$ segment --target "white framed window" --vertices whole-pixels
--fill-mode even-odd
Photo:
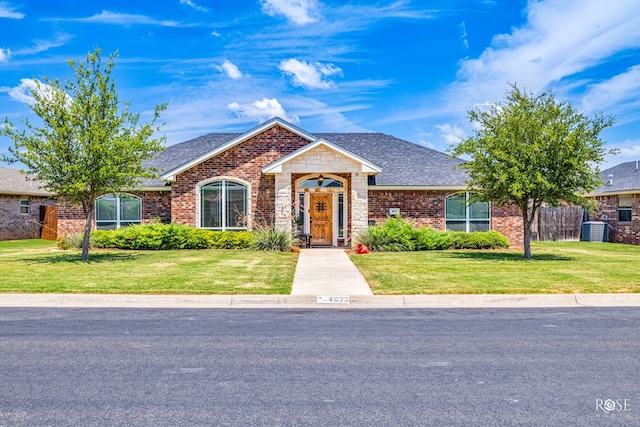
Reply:
[[[619,195],[618,198],[618,221],[623,222],[630,222],[632,219],[632,195]]]
[[[228,180],[219,180],[200,186],[200,227],[209,229],[220,230],[247,230],[248,217],[248,187],[241,183]]]
[[[26,215],[30,214],[30,201],[28,197],[25,197],[20,199],[20,213],[24,215]]]
[[[462,231],[466,232],[481,231],[490,231],[490,203],[477,201],[470,203],[471,193],[464,192],[454,194],[445,198],[445,209],[446,229],[453,231]]]
[[[127,194],[108,194],[100,197],[96,200],[95,213],[96,229],[114,229],[128,226],[134,224],[141,224],[142,205],[140,197]]]

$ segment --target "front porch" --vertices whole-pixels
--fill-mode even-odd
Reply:
[[[294,231],[301,235],[309,235],[311,246],[349,246],[354,237],[368,226],[368,176],[381,172],[381,168],[324,140],[319,140],[261,169],[263,173],[275,175],[275,224],[278,229]]]

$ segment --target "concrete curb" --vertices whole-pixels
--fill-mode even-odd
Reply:
[[[526,295],[522,294],[498,295],[441,295],[351,296],[348,303],[319,303],[316,295],[290,295],[274,296],[252,295],[152,295],[92,294],[0,294],[0,307],[83,308],[369,308],[373,309],[380,308],[533,308],[556,307],[640,307],[640,294],[564,294]]]

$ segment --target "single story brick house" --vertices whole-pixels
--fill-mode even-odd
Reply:
[[[601,179],[608,184],[601,187],[586,196],[595,198],[599,206],[590,219],[596,221],[603,221],[609,225],[609,240],[613,242],[640,245],[640,161],[632,161],[623,163],[602,171]]]
[[[465,172],[454,167],[462,162],[443,153],[382,133],[310,133],[279,118],[274,118],[244,133],[213,133],[171,146],[145,165],[160,170],[158,179],[145,180],[137,192],[104,195],[96,203],[95,228],[112,228],[158,220],[217,230],[246,230],[260,224],[270,224],[310,236],[311,245],[344,246],[352,244],[354,236],[371,224],[379,223],[396,214],[420,224],[443,230],[496,230],[503,233],[515,247],[522,244],[522,218],[516,206],[497,206],[486,203],[466,204]],[[60,233],[83,230],[83,222],[80,207],[60,205],[57,228]]]
[[[16,169],[0,166],[0,240],[11,240],[37,238],[41,237],[41,228],[44,218],[43,207],[55,205],[55,201],[51,198],[52,194],[42,189],[42,184],[31,180]]]

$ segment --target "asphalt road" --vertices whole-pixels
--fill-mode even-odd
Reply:
[[[40,309],[1,308],[0,317],[0,426],[187,426],[198,425],[287,426],[312,425],[340,426],[458,426],[585,426],[640,425],[640,308],[490,309],[411,309],[383,310],[320,309]]]

